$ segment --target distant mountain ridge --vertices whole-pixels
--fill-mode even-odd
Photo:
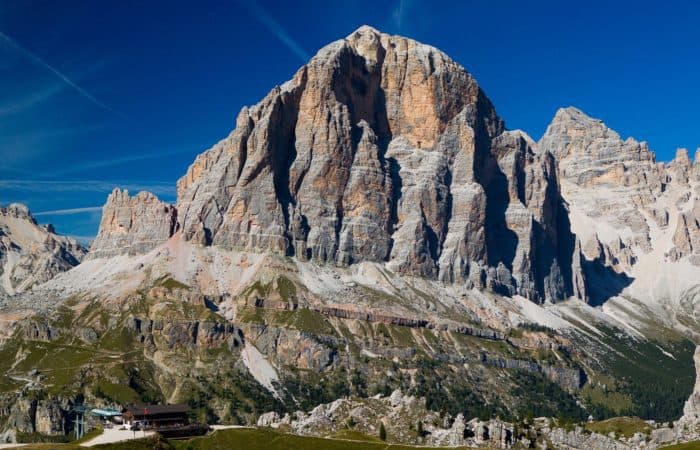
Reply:
[[[0,208],[0,293],[11,295],[23,292],[35,285],[48,281],[57,274],[67,270],[79,264],[87,252],[75,239],[57,235],[52,226],[40,226],[31,215],[30,210],[24,205],[16,203]]]

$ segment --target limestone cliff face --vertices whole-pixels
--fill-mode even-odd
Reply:
[[[669,260],[675,261],[685,258],[692,264],[700,266],[700,149],[696,152],[694,162],[690,161],[687,149],[679,149],[674,160],[667,165],[667,176],[670,182],[678,186],[680,194],[674,205],[678,215],[672,241],[673,246],[668,253]]]
[[[601,121],[590,117],[575,108],[565,108],[559,110],[539,143],[540,151],[550,151],[558,161],[560,175],[564,187],[563,194],[566,199],[574,202],[577,209],[588,218],[604,217],[616,229],[630,229],[624,237],[625,245],[636,245],[647,251],[651,249],[648,223],[644,214],[664,188],[664,167],[656,163],[645,142],[640,143],[631,138],[623,141],[617,133],[610,129]]]
[[[638,142],[631,138],[622,141],[618,133],[608,128],[601,120],[592,118],[576,108],[571,107],[558,110],[553,120],[539,143],[541,150],[549,151],[558,159],[561,176],[577,185],[590,187],[591,186],[611,184],[625,186],[646,188],[653,193],[659,193],[662,187],[662,168],[655,163],[654,156],[645,142]]]
[[[177,219],[177,210],[172,206],[162,202],[153,194],[144,191],[131,198],[126,190],[115,189],[109,196],[103,209],[103,213],[98,234],[91,246],[89,258],[109,257],[121,254],[135,254],[147,252],[168,239],[174,233]]]
[[[601,121],[590,117],[575,108],[559,109],[539,144],[539,151],[552,153],[557,160],[562,189],[562,195],[570,207],[574,230],[581,239],[585,255],[590,259],[599,261],[619,273],[633,273],[636,262],[647,254],[658,263],[665,258],[669,262],[684,260],[700,266],[700,180],[697,161],[692,162],[686,149],[679,149],[675,158],[668,164],[658,163],[646,144],[630,138],[624,140]]]
[[[304,260],[345,265],[366,261],[384,262],[395,272],[525,295],[534,300],[558,300],[574,293],[573,257],[575,240],[561,219],[565,212],[561,204],[554,159],[550,153],[536,151],[534,142],[522,132],[505,133],[502,121],[471,75],[439,50],[402,37],[385,35],[369,27],[362,27],[346,38],[324,47],[286,83],[272,90],[259,104],[240,111],[234,132],[198,158],[178,183],[178,222],[185,240],[237,249],[285,254]]]
[[[25,205],[12,204],[7,207],[0,207],[0,293],[5,293],[11,295],[28,290],[33,286],[47,281],[57,274],[70,269],[79,263],[85,255],[85,249],[74,239],[55,234],[52,226],[39,226]]]

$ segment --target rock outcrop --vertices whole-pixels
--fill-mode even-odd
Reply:
[[[68,270],[77,265],[85,257],[86,250],[74,239],[57,235],[51,225],[43,226],[38,225],[26,206],[21,204],[12,204],[7,207],[0,207],[0,293],[5,293],[11,295],[23,292],[35,285],[48,281],[57,274]]]
[[[175,349],[183,349],[199,347],[206,348],[216,348],[226,344],[230,349],[243,344],[243,333],[235,325],[226,322],[198,321],[194,320],[190,321],[162,319],[153,319],[132,317],[125,326],[128,330],[138,336],[138,340],[146,345],[148,351],[157,351],[156,341],[164,347],[170,350]]]
[[[47,400],[39,400],[32,398],[19,397],[14,403],[10,409],[6,424],[7,429],[22,433],[38,433],[46,435],[61,435],[66,432],[68,423],[68,405],[65,400],[63,406],[59,401]]]
[[[154,195],[148,192],[141,192],[132,198],[126,190],[114,189],[103,208],[103,213],[98,234],[91,246],[89,258],[98,258],[109,257],[124,254],[138,254],[147,252],[168,239],[175,231],[177,216],[177,211],[175,207],[162,202]]]
[[[700,345],[695,349],[694,360],[696,371],[696,380],[694,390],[684,405],[683,414],[681,421],[696,424],[700,423]]]
[[[296,434],[322,436],[332,435],[350,426],[354,431],[369,435],[376,435],[380,423],[384,424],[390,442],[405,444],[453,447],[457,446],[499,448],[510,448],[515,442],[513,424],[494,419],[482,421],[476,418],[467,422],[461,413],[453,418],[448,414],[441,415],[426,408],[426,399],[402,394],[398,389],[385,398],[380,395],[365,399],[342,398],[327,404],[322,404],[308,412],[300,411],[282,416],[275,412],[271,412],[261,415],[257,422],[258,426],[277,428],[284,426],[291,428]],[[416,424],[420,424],[420,429],[416,430]]]
[[[255,344],[262,354],[274,361],[304,370],[319,372],[330,369],[337,368],[339,362],[338,347],[348,343],[333,336],[316,335],[311,333],[278,327],[250,325],[243,328],[247,340]]]
[[[684,441],[695,441],[700,440],[700,346],[697,346],[694,355],[694,361],[696,372],[696,377],[694,389],[685,403],[682,416],[675,424],[672,430],[668,430],[658,437],[661,442]]]

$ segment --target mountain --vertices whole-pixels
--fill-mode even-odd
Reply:
[[[12,204],[6,207],[0,207],[0,294],[5,293],[11,295],[23,292],[38,284],[48,281],[57,274],[66,271],[79,264],[85,255],[87,251],[73,239],[57,235],[51,225],[45,227],[39,226],[25,205],[19,204]]]
[[[0,302],[0,420],[8,438],[20,433],[59,434],[67,430],[57,418],[78,401],[107,407],[135,401],[187,402],[208,422],[282,424],[301,434],[336,435],[339,424],[367,434],[384,420],[395,443],[485,444],[498,429],[498,444],[548,442],[573,448],[637,448],[688,437],[663,425],[680,417],[690,396],[684,421],[694,421],[695,342],[700,331],[697,308],[700,250],[698,228],[700,167],[682,150],[670,164],[658,163],[645,143],[626,139],[575,108],[559,109],[539,143],[519,130],[509,130],[473,77],[460,65],[435,48],[363,26],[348,36],[323,48],[287,82],[238,114],[234,131],[196,159],[177,184],[177,204],[164,204],[152,194],[113,190],[104,207],[99,232],[82,264],[21,295]],[[551,427],[548,422],[534,427],[531,417],[553,416],[560,424],[630,415],[658,421],[633,441]],[[401,429],[423,412],[434,420],[426,435]]]
[[[346,38],[326,46],[288,82],[274,89],[258,104],[239,112],[236,129],[225,139],[199,156],[179,182],[176,207],[138,202],[131,205],[133,215],[157,220],[129,234],[122,228],[117,232],[136,243],[123,246],[122,253],[143,253],[178,232],[184,241],[238,251],[266,252],[342,267],[367,261],[381,263],[395,274],[414,276],[552,303],[572,297],[600,304],[633,283],[638,262],[648,262],[638,270],[645,279],[658,260],[697,266],[700,262],[699,207],[695,206],[700,171],[683,149],[670,164],[657,163],[647,145],[630,138],[624,141],[603,123],[572,107],[559,110],[538,144],[521,131],[507,131],[491,103],[469,73],[439,50],[402,37],[386,35],[364,26]],[[92,252],[95,256],[115,253],[100,236],[112,229],[104,222]],[[590,276],[605,279],[605,289],[595,289],[600,283],[585,280]],[[162,214],[139,212],[137,208],[163,208]],[[676,287],[691,288],[692,275]]]
[[[178,229],[185,241],[233,250],[274,253],[343,267],[365,261],[384,262],[392,272],[489,289],[510,295],[519,294],[537,301],[558,301],[573,295],[584,296],[581,270],[572,271],[580,257],[569,230],[560,224],[563,211],[553,155],[535,152],[535,143],[522,132],[505,132],[502,120],[470,74],[439,50],[408,39],[381,34],[366,26],[321,50],[285,84],[272,90],[260,103],[239,112],[236,129],[216,146],[199,156],[178,184]],[[106,251],[99,237],[92,251],[98,256]],[[139,251],[135,245],[125,252]]]

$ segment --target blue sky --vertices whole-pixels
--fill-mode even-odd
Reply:
[[[59,232],[88,239],[96,233],[102,204],[113,186],[150,190],[167,201],[175,201],[175,183],[197,155],[230,132],[240,107],[257,102],[274,86],[287,80],[308,57],[327,43],[345,36],[364,23],[386,32],[402,34],[440,48],[473,73],[511,129],[522,128],[538,140],[558,107],[573,105],[604,121],[622,135],[648,141],[660,160],[671,159],[677,147],[688,147],[692,153],[700,144],[700,86],[700,1],[631,2],[491,1],[484,0],[441,2],[420,0],[368,1],[293,1],[245,0],[182,2],[16,0],[0,3],[0,203],[26,202],[41,222],[54,222]]]

